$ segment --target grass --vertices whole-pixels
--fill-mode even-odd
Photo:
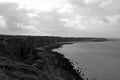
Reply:
[[[58,40],[55,41],[54,38],[37,38],[37,39],[33,37],[15,37],[9,36],[7,37],[3,36],[5,37],[0,37],[0,80],[82,80],[82,79],[78,73],[74,70],[72,65],[71,64],[68,59],[64,58],[64,55],[60,54],[61,53],[56,53],[51,51],[52,48],[50,47],[51,43],[52,45],[56,45],[56,44]],[[39,47],[45,48],[43,49],[45,50],[41,51],[37,49],[35,49]],[[48,46],[47,48],[43,46]]]
[[[72,65],[72,63],[60,53],[50,51],[53,50],[51,49],[57,48],[66,43],[76,41],[104,41],[107,39],[101,38],[68,38],[64,37],[64,38],[59,37],[37,36],[15,36],[1,35],[0,38],[0,80],[83,80],[83,79],[79,73],[80,73],[79,70],[74,69],[74,65]]]

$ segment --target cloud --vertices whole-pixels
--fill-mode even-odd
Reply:
[[[10,33],[24,33],[26,30],[23,29],[23,27],[25,28],[25,26],[22,26],[20,25],[29,25],[30,19],[27,15],[28,12],[30,12],[24,9],[16,9],[20,6],[18,4],[14,3],[0,3],[0,16],[4,17],[0,19],[2,19],[1,22],[3,27],[4,25],[3,29],[0,30],[0,31],[4,30],[3,31],[5,30]]]
[[[85,0],[85,4],[89,4],[99,2],[101,0]]]
[[[109,16],[106,16],[106,20],[107,19],[109,23],[113,24],[120,23],[120,15],[113,15]]]
[[[64,14],[65,13],[69,13],[67,14],[72,13],[73,13],[74,9],[73,11],[73,6],[70,4],[65,4],[65,5],[59,8],[58,7],[58,11],[57,9],[58,13]]]
[[[75,12],[81,14],[79,15],[93,16],[105,16],[117,14],[119,13],[120,15],[120,10],[119,12],[120,8],[120,4],[119,6],[120,2],[120,0],[70,0],[71,4],[74,6],[74,10]]]
[[[107,1],[103,1],[100,5],[100,7],[104,8],[107,7],[112,4],[113,0],[105,0]]]
[[[85,4],[85,0],[69,0],[70,3],[74,6],[79,6],[83,7]]]
[[[70,27],[75,28],[82,30],[85,30],[86,28],[86,24],[84,20],[84,17],[77,15],[74,16],[70,18],[61,18],[60,20],[64,22],[66,27]]]
[[[91,17],[93,18],[89,18],[89,22],[87,22],[93,25],[94,24],[98,25],[99,24],[105,24],[106,22],[100,17]]]
[[[106,17],[109,18],[107,17],[113,15],[120,14],[120,10],[119,12],[120,8],[120,4],[119,6],[120,2],[119,0],[113,0],[115,1],[111,0],[71,0],[71,4],[75,5],[74,6],[74,12],[75,14],[73,15],[77,14],[81,16],[85,16],[87,19],[86,18],[86,23],[89,23],[98,24],[96,23],[100,24],[104,24],[102,25],[106,24],[110,24],[107,22],[109,22],[106,18]],[[115,16],[112,16],[112,18],[114,17],[114,21],[116,20],[115,17]],[[112,20],[111,22],[113,22]]]
[[[24,34],[33,34],[38,35],[36,34],[43,35],[63,35],[61,36],[68,35],[81,35],[79,36],[85,35],[83,36],[88,35],[91,33],[92,35],[97,34],[101,34],[102,31],[111,32],[112,32],[112,30],[118,29],[118,28],[114,26],[119,25],[119,23],[120,15],[119,17],[120,11],[120,1],[118,0],[74,0],[58,0],[60,1],[54,0],[10,0],[0,0],[0,32],[3,33]],[[105,33],[103,34],[107,34],[109,33]],[[108,26],[109,24],[110,28]]]
[[[40,12],[50,12],[55,9],[62,9],[62,11],[67,11],[69,7],[70,9],[71,6],[68,2],[67,0],[58,0],[60,1],[52,0],[48,1],[50,0],[33,0],[35,1],[31,0],[1,0],[0,2],[4,3],[7,2],[12,3],[16,3],[20,5],[19,8],[24,8],[28,10],[34,10],[39,13]]]
[[[6,21],[5,21],[3,16],[0,16],[0,28],[5,28],[6,26]]]
[[[80,30],[84,30],[84,31],[89,29],[87,28],[91,25],[101,25],[107,23],[104,19],[103,21],[103,18],[97,17],[91,17],[85,16],[75,15],[70,17],[64,18],[59,19],[64,22],[66,27],[70,27],[75,28]]]
[[[86,5],[91,4],[97,4],[101,7],[104,7],[111,4],[113,0],[85,0],[85,4],[88,4]]]
[[[65,34],[68,29],[64,27],[64,23],[59,19],[64,16],[61,16],[66,13],[68,14],[69,12],[66,6],[66,10],[60,11],[61,12],[57,11],[62,9],[64,8],[57,9],[56,11],[56,9],[50,12],[41,12],[37,13],[33,10],[28,10],[24,8],[18,8],[20,5],[16,3],[11,3],[7,2],[5,3],[0,3],[0,16],[2,16],[4,17],[4,21],[6,24],[6,28],[4,28],[0,29],[1,34],[2,33],[6,33],[11,34],[9,33],[16,34],[36,34],[43,35],[47,34],[52,35],[61,35]],[[1,18],[1,23],[3,23],[2,17]]]

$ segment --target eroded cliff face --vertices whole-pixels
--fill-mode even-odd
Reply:
[[[61,54],[56,52],[52,52],[51,49],[54,48],[61,46],[63,44],[57,44],[57,40],[56,42],[53,37],[52,39],[48,38],[34,39],[34,37],[29,38],[25,37],[20,38],[16,37],[16,38],[11,37],[7,38],[8,37],[4,37],[0,38],[0,80],[83,80],[76,70],[74,68],[72,64],[71,63],[68,59],[64,58],[64,55]],[[39,50],[39,48],[42,48],[42,50]],[[54,39],[53,40],[53,41],[50,40]],[[48,47],[45,47],[46,46]]]

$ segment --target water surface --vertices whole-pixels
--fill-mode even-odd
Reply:
[[[77,43],[70,45],[65,45],[60,48],[55,50],[56,51],[57,51],[64,54],[67,58],[68,58],[73,62],[78,64],[75,65],[82,67],[86,68],[85,69],[83,72],[85,73],[85,77],[91,78],[93,78],[91,79],[96,78],[96,80],[120,80],[120,41],[110,41],[106,42],[91,42]]]

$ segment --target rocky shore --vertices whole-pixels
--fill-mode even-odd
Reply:
[[[62,43],[58,44],[56,44],[49,46],[45,47],[45,48],[44,52],[42,49],[42,53],[39,54],[41,54],[45,56],[46,56],[48,61],[46,61],[47,63],[45,64],[49,65],[48,69],[47,70],[52,74],[58,75],[58,76],[62,78],[57,80],[83,80],[78,72],[74,69],[74,65],[72,65],[72,63],[68,60],[70,59],[65,58],[64,55],[61,54],[61,53],[50,51],[53,49],[61,47],[63,44],[66,44],[64,43],[60,44]]]

